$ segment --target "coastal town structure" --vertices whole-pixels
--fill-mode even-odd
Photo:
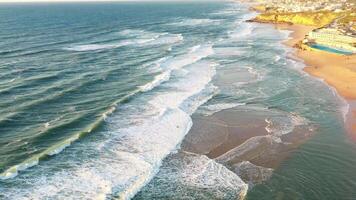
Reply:
[[[312,31],[307,35],[305,41],[304,39],[303,43],[308,44],[308,43],[313,44],[320,44],[325,46],[334,48],[346,51],[352,53],[356,53],[356,37],[351,36],[343,34],[340,30],[336,29],[326,28],[322,29],[319,29]]]
[[[355,1],[351,0],[258,0],[259,3],[263,4],[267,7],[276,11],[283,12],[302,12],[311,11],[311,12],[319,10],[332,11],[340,12],[346,10],[352,10],[355,6]],[[274,6],[278,4],[278,7]]]

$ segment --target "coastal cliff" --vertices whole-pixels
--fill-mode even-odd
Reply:
[[[341,15],[340,13],[335,13],[326,11],[323,11],[319,12],[299,12],[295,13],[291,12],[287,13],[279,13],[275,12],[271,13],[263,13],[259,15],[255,18],[251,20],[249,20],[254,22],[271,23],[279,23],[298,24],[311,26],[322,27],[329,24]]]

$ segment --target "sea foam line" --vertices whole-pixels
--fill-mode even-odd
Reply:
[[[161,69],[162,70],[167,70],[162,73],[156,76],[155,76],[154,80],[150,82],[145,85],[139,87],[141,91],[145,92],[151,90],[157,86],[169,80],[171,75],[172,71],[180,69],[183,67],[196,62],[204,58],[213,54],[214,52],[212,46],[205,46],[198,45],[191,47],[188,54],[186,54],[168,59],[160,59],[157,63]]]
[[[13,166],[9,168],[0,174],[0,180],[4,180],[16,177],[20,171],[25,170],[38,164],[40,160],[46,158],[46,157],[55,155],[63,151],[65,148],[70,146],[74,142],[90,133],[94,130],[99,127],[104,120],[115,111],[117,106],[122,102],[126,101],[141,92],[142,92],[139,88],[131,93],[113,103],[106,111],[102,113],[98,119],[93,123],[89,125],[81,131],[76,133],[69,138],[63,141],[57,143],[50,147],[44,151],[38,154],[34,155],[20,163]]]
[[[218,25],[223,20],[219,19],[211,19],[207,18],[203,19],[191,19],[185,18],[187,19],[182,19],[178,22],[174,22],[167,25],[174,26],[201,26],[214,25]]]
[[[160,76],[165,78],[164,79],[156,78],[150,83],[149,83],[144,86],[140,87],[128,95],[121,99],[115,102],[110,106],[108,110],[101,114],[101,115],[97,120],[82,131],[76,133],[71,137],[54,145],[46,150],[27,159],[19,164],[16,165],[9,168],[0,174],[0,179],[5,180],[17,176],[19,172],[34,166],[38,164],[40,160],[49,156],[52,156],[59,153],[72,144],[72,143],[90,133],[94,130],[110,115],[115,111],[118,105],[122,102],[126,101],[139,93],[146,92],[158,86],[163,80],[167,80],[169,79],[168,75],[164,75]],[[197,57],[193,54],[193,58],[189,57],[187,53],[189,62],[187,61],[182,62],[182,61],[175,63],[179,65],[170,66],[173,68],[171,70],[180,68],[187,65],[195,62],[207,56],[213,54],[209,50],[208,53]],[[201,54],[201,50],[200,46],[193,49],[195,50],[189,53],[193,53]],[[211,46],[207,49],[212,49]],[[173,61],[169,63],[174,63]]]
[[[190,98],[202,92],[215,74],[215,68],[212,64],[213,69],[203,73],[205,77],[201,80],[190,81],[184,80],[178,81],[178,83],[171,85],[184,90],[188,90],[187,93],[177,96],[181,92],[168,94],[165,93],[159,94],[149,101],[149,104],[161,109],[164,108],[164,112],[160,115],[164,118],[158,118],[157,123],[148,123],[147,126],[140,127],[137,131],[133,126],[134,130],[127,131],[134,135],[139,134],[140,138],[144,136],[151,138],[160,138],[159,141],[148,139],[148,141],[151,141],[154,149],[156,148],[154,144],[160,146],[159,151],[154,151],[149,148],[146,151],[146,148],[133,151],[142,151],[143,155],[140,156],[147,162],[151,163],[150,171],[139,177],[124,190],[118,193],[119,199],[128,199],[132,197],[145,185],[149,182],[158,171],[162,163],[162,160],[171,152],[178,148],[185,135],[188,133],[192,125],[192,121],[190,114],[194,112],[194,110],[185,110],[182,104]],[[194,72],[190,71],[189,77],[197,79],[197,73],[201,72],[202,67],[198,67]],[[206,102],[211,96],[207,98],[198,98],[200,101],[193,103],[197,105],[191,107],[196,108],[200,105]],[[132,138],[137,142],[136,136]],[[145,146],[148,144],[143,144],[139,146]],[[156,155],[152,157],[153,151]],[[171,126],[167,127],[167,124],[171,124]],[[169,128],[170,131],[164,129]],[[179,133],[175,132],[179,129]],[[170,134],[173,130],[174,134]],[[173,120],[170,116],[171,116],[175,119]],[[163,123],[165,128],[162,127]],[[177,125],[177,119],[179,123]],[[161,130],[158,133],[157,130]],[[149,132],[150,134],[146,133],[144,132]],[[160,128],[157,128],[156,125]]]
[[[210,82],[215,74],[215,67],[205,62],[181,70],[188,70],[187,76],[177,79],[173,82],[167,82],[169,88],[175,88],[170,92],[162,91],[155,93],[151,93],[150,105],[163,112],[157,116],[149,119],[143,124],[140,123],[126,128],[120,128],[122,123],[117,123],[114,119],[111,130],[115,132],[108,138],[98,151],[105,153],[97,160],[90,160],[91,162],[82,165],[70,170],[65,170],[40,180],[41,181],[34,180],[33,188],[24,190],[15,195],[19,198],[25,196],[47,198],[58,197],[64,190],[70,194],[79,194],[86,198],[106,199],[109,195],[121,199],[128,199],[134,196],[143,186],[149,182],[158,171],[163,159],[171,152],[179,148],[180,143],[191,128],[192,122],[190,115],[194,111],[184,109],[183,102],[194,100],[194,109],[208,100],[208,98],[204,98],[190,99],[190,97],[200,94]],[[98,145],[94,141],[93,146],[90,143],[88,149]],[[115,118],[122,121],[121,114]],[[72,196],[66,196],[67,199],[73,199]]]
[[[158,33],[155,34],[157,35],[153,35],[149,38],[133,38],[124,40],[120,42],[103,44],[90,44],[76,45],[71,47],[67,47],[63,50],[72,51],[82,52],[89,51],[96,51],[108,49],[113,49],[126,46],[140,46],[145,45],[149,46],[151,45],[155,46],[156,45],[165,45],[178,43],[184,40],[184,37],[180,34]]]
[[[0,179],[3,180],[13,178],[17,176],[19,172],[25,170],[38,164],[40,160],[45,158],[48,156],[52,156],[57,154],[61,152],[67,147],[80,138],[83,137],[91,132],[96,129],[107,116],[108,115],[114,112],[116,108],[116,106],[112,106],[105,112],[93,123],[88,126],[82,131],[75,133],[74,135],[67,139],[63,141],[57,143],[52,146],[44,151],[29,158],[24,161],[9,168],[0,174]],[[122,100],[129,98],[128,96]]]

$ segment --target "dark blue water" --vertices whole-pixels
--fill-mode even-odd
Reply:
[[[276,136],[287,134],[299,126],[321,127],[320,131],[329,133],[327,137],[316,138],[300,151],[317,151],[306,158],[298,156],[283,166],[281,173],[288,177],[290,170],[300,167],[302,175],[308,172],[304,163],[328,152],[320,143],[336,141],[341,150],[335,151],[336,165],[350,168],[355,159],[351,156],[346,159],[339,158],[340,154],[352,155],[353,149],[344,143],[341,110],[342,102],[327,86],[300,71],[302,64],[287,58],[289,52],[280,42],[288,36],[267,25],[249,24],[243,21],[253,16],[246,5],[228,2],[183,2],[149,3],[138,2],[130,3],[0,4],[0,199],[109,199],[115,197],[130,199],[151,181],[159,171],[165,157],[176,151],[192,124],[191,115],[199,108],[199,112],[216,112],[223,109],[244,105],[250,112],[265,111],[274,126],[269,130]],[[235,174],[213,160],[198,155],[195,170],[211,169],[201,185],[194,184],[194,178],[187,177],[189,187],[185,187],[192,198],[236,198],[236,192],[246,191],[247,185]],[[274,184],[280,180],[274,179],[252,192],[259,200],[270,185],[278,191],[284,184]],[[292,192],[301,192],[312,198],[305,190],[326,181],[314,177],[315,182],[305,186],[292,188]],[[159,185],[141,196],[152,198],[161,191]],[[287,179],[287,183],[297,186],[303,185],[303,178],[291,176],[296,180]],[[167,157],[160,174],[164,173],[175,160]],[[347,172],[334,175],[332,180],[347,179]],[[219,188],[205,187],[213,180],[219,180]],[[333,187],[338,182],[326,183],[323,188]],[[173,191],[170,196],[180,197],[181,191]],[[317,167],[324,159],[312,165]],[[187,169],[187,175],[196,173]],[[275,192],[267,197],[273,200]],[[213,168],[205,168],[207,163]],[[340,195],[340,187],[335,194]],[[346,161],[352,164],[343,165]],[[166,175],[171,180],[175,178]]]

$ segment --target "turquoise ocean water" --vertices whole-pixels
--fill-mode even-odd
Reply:
[[[163,186],[154,178],[162,166],[169,170],[170,155],[176,152],[192,124],[191,115],[207,107],[215,112],[225,108],[244,106],[251,112],[265,110],[275,126],[272,130],[286,135],[299,125],[314,127],[317,133],[278,168],[270,180],[249,190],[246,199],[355,199],[356,177],[356,152],[355,145],[348,141],[343,128],[343,116],[346,104],[326,85],[302,72],[303,63],[288,57],[292,50],[285,48],[280,42],[288,37],[288,33],[275,30],[272,26],[243,22],[253,16],[246,5],[229,2],[200,2],[132,3],[96,3],[0,4],[0,199],[104,199],[119,198],[155,199],[156,194],[166,194],[164,199],[182,199],[185,194],[198,194],[194,198],[203,199],[232,198],[224,194],[233,182],[237,190],[242,184],[239,178],[228,171],[217,177],[221,171],[210,171],[201,185],[189,184],[166,193]],[[219,86],[219,78],[241,72],[248,76],[232,79],[231,85]],[[220,187],[205,187],[210,180],[219,178]],[[198,162],[195,170],[206,169],[204,162]],[[167,175],[162,178],[166,183],[176,178]],[[194,175],[194,171],[187,171],[185,176]],[[153,188],[151,183],[158,183]],[[210,164],[216,161],[208,160]]]
[[[353,52],[341,49],[332,48],[327,46],[317,44],[313,44],[312,46],[311,44],[311,47],[316,49],[330,52],[338,54],[351,55],[352,53]]]

